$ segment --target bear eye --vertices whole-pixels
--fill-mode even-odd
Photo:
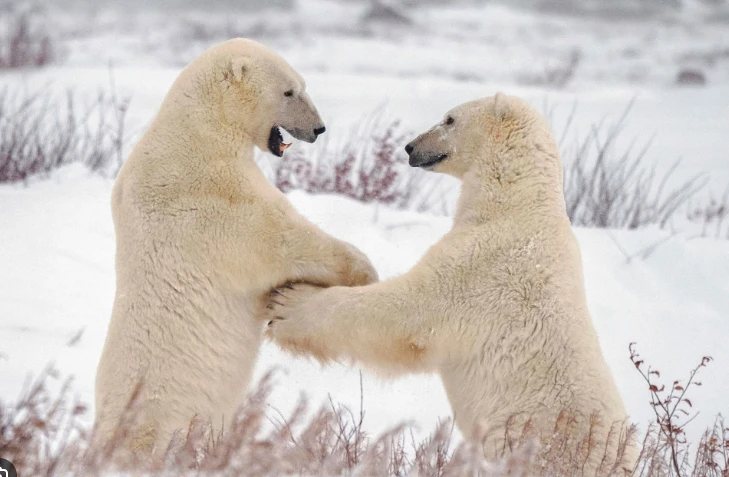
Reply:
[[[446,119],[445,123],[446,125],[450,125],[454,124],[455,121],[453,117],[452,116],[448,116]]]
[[[289,90],[285,92],[284,91],[284,96],[289,97],[293,96],[294,93],[293,90]]]

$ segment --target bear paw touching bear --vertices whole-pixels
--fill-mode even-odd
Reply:
[[[605,475],[631,459],[620,451],[618,441],[624,436],[626,413],[610,371],[606,364],[586,304],[580,251],[566,212],[558,149],[543,116],[521,99],[501,95],[469,102],[450,110],[442,121],[407,145],[410,165],[461,178],[462,189],[452,229],[406,274],[386,281],[356,288],[334,287],[324,289],[304,284],[277,290],[272,299],[268,334],[283,348],[297,354],[312,355],[322,361],[352,359],[386,373],[435,372],[441,375],[457,424],[464,435],[481,439],[486,457],[497,458],[513,445],[511,436],[519,437],[527,420],[535,434],[550,439],[559,423],[569,422],[575,437],[571,451],[578,452],[581,440],[591,438],[596,446],[584,467]],[[609,456],[602,462],[604,448]]]
[[[110,325],[98,369],[96,384],[96,425],[101,444],[112,440],[135,390],[139,390],[127,444],[117,443],[143,456],[164,452],[175,429],[186,430],[193,417],[210,422],[215,433],[228,428],[237,408],[243,403],[263,334],[264,323],[259,317],[269,290],[290,281],[349,286],[369,284],[378,278],[369,260],[357,248],[329,236],[297,213],[282,193],[268,183],[254,161],[254,146],[281,157],[287,147],[279,128],[302,140],[312,143],[326,128],[306,91],[303,78],[279,56],[257,42],[237,38],[211,48],[186,67],[173,84],[158,113],[117,176],[111,197],[116,237],[116,293]]]

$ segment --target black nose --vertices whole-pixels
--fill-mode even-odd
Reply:
[[[410,155],[414,149],[415,148],[411,145],[413,144],[409,144],[405,146],[405,150],[408,155]]]
[[[314,129],[314,132],[315,136],[318,136],[322,134],[326,131],[326,127],[324,126]]]

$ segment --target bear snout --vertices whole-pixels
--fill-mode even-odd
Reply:
[[[285,130],[295,138],[299,140],[304,141],[308,143],[314,143],[317,138],[316,129],[314,128],[288,127],[282,126]]]
[[[412,167],[419,167],[427,169],[434,166],[448,157],[449,154],[426,151],[424,152],[419,151],[415,152],[411,152],[409,158],[409,165]]]

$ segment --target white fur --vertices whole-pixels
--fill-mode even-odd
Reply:
[[[559,153],[544,118],[526,103],[516,98],[500,95],[460,105],[447,114],[456,120],[450,126],[443,121],[413,141],[412,159],[448,154],[447,158],[433,167],[435,171],[454,175],[464,181],[453,228],[404,276],[359,288],[333,287],[322,290],[302,284],[277,296],[270,317],[278,317],[269,328],[270,336],[282,347],[296,353],[312,355],[323,361],[351,358],[388,373],[437,372],[441,376],[459,428],[465,435],[482,438],[486,456],[495,457],[504,449],[508,419],[514,419],[511,432],[518,435],[525,420],[531,418],[541,436],[549,436],[561,410],[577,417],[577,432],[587,432],[590,414],[598,412],[606,429],[627,419],[623,404],[605,360],[586,306],[580,251],[566,215]]]
[[[352,246],[329,236],[295,212],[283,194],[267,182],[254,162],[254,145],[265,150],[271,127],[281,125],[312,142],[321,120],[304,89],[304,81],[283,59],[260,44],[239,38],[213,47],[181,71],[158,114],[122,169],[113,188],[112,209],[117,240],[117,288],[111,321],[96,379],[96,419],[101,443],[109,443],[137,384],[143,385],[138,410],[128,445],[142,456],[164,451],[174,430],[186,430],[192,417],[211,421],[214,433],[229,426],[231,417],[243,401],[262,338],[262,297],[272,288],[296,280],[325,285],[359,285],[376,281],[376,273],[367,258]],[[292,97],[283,93],[293,89]]]

